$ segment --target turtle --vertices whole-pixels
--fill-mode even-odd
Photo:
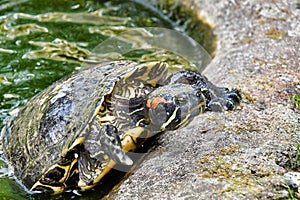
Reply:
[[[145,92],[156,84],[162,78],[164,78],[168,66],[156,62],[152,63],[140,64],[130,61],[114,61],[93,66],[74,74],[69,77],[54,84],[36,96],[12,118],[2,130],[3,141],[3,145],[6,157],[14,168],[15,175],[26,187],[32,191],[40,191],[46,193],[58,193],[67,189],[68,184],[72,185],[72,179],[79,179],[78,184],[82,190],[92,187],[97,181],[96,177],[102,172],[102,165],[105,165],[110,157],[118,162],[126,164],[131,164],[131,160],[122,152],[119,136],[113,134],[108,123],[113,120],[110,111],[110,98],[113,89],[117,90],[115,85],[117,81],[129,82],[126,88],[126,92],[133,83],[134,79],[144,81],[136,81],[134,84],[143,86],[143,90],[137,90],[129,94],[139,95],[139,92]],[[98,140],[103,141],[103,148],[94,143],[96,136]],[[86,154],[83,149],[83,140],[85,148],[88,148],[89,154]],[[98,166],[93,169],[86,168],[93,164]],[[101,114],[101,128],[97,120]],[[125,91],[125,88],[119,88],[119,91]],[[97,134],[103,132],[105,134]],[[95,149],[99,149],[96,153]]]
[[[33,98],[13,116],[12,115],[1,131],[3,151],[7,160],[14,169],[15,176],[30,192],[56,194],[70,190],[86,191],[92,188],[100,182],[116,164],[128,166],[133,165],[133,161],[127,153],[136,151],[149,138],[158,133],[177,129],[185,126],[197,115],[207,110],[215,111],[232,110],[240,103],[241,96],[238,90],[216,87],[198,72],[186,70],[169,73],[170,66],[163,62],[153,62],[139,63],[127,60],[121,60],[102,63],[79,71],[66,78],[55,83]]]

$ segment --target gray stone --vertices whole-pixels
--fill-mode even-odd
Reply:
[[[213,82],[220,86],[226,86],[232,88],[239,88],[243,94],[243,101],[240,109],[232,112],[218,113],[206,113],[197,117],[185,128],[159,136],[158,144],[128,178],[113,192],[107,197],[118,199],[286,199],[290,197],[287,187],[286,165],[295,151],[296,144],[300,143],[300,114],[289,99],[294,94],[300,94],[300,16],[299,1],[293,0],[195,0],[200,16],[205,17],[207,21],[215,27],[214,31],[218,38],[218,49],[214,58],[204,73]],[[295,191],[295,197],[300,194]]]

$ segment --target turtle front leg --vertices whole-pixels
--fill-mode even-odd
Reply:
[[[242,99],[240,93],[237,89],[229,90],[228,88],[218,87],[212,83],[204,76],[197,72],[193,71],[179,71],[172,74],[163,84],[164,85],[180,84],[184,84],[192,86],[192,87],[201,91],[205,97],[206,101],[206,110],[215,111],[233,110],[239,104]]]
[[[147,129],[143,127],[138,126],[136,127],[131,129],[122,135],[121,144],[122,142],[122,147],[125,152],[133,152],[143,144],[147,139],[148,138],[152,137],[155,133],[154,133]]]
[[[79,179],[78,186],[82,192],[93,187],[102,180],[105,175],[109,173],[112,168],[116,166],[116,164],[131,165],[134,163],[126,153],[127,152],[133,152],[142,144],[141,140],[145,141],[149,137],[145,134],[149,134],[150,132],[141,127],[136,127],[128,131],[121,136],[121,140],[118,135],[115,128],[111,125],[104,125],[101,130],[105,132],[98,135],[90,134],[86,139],[84,143],[86,146],[80,153],[78,160]],[[101,143],[101,146],[97,141],[95,144],[95,139]],[[96,136],[100,138],[92,138]]]
[[[207,110],[215,111],[220,112],[228,110],[232,110],[236,108],[239,104],[241,100],[241,96],[239,91],[236,89],[230,90],[227,88],[215,88],[219,90],[219,94],[218,96],[214,96],[207,104]]]
[[[86,190],[92,187],[98,183],[102,178],[104,176],[117,164],[127,165],[129,166],[133,164],[132,160],[126,153],[123,149],[119,133],[115,126],[111,124],[100,124],[98,120],[94,120],[90,125],[88,129],[86,134],[85,139],[79,153],[78,162],[79,180],[78,185],[82,190]]]
[[[115,161],[116,163],[126,165],[132,165],[133,163],[129,156],[128,157],[122,147],[121,140],[119,133],[116,127],[110,124],[106,124],[102,125],[94,123],[91,127],[91,129],[87,135],[86,136],[84,143],[84,149],[89,152],[90,157],[99,160],[105,160],[105,158],[109,158]]]

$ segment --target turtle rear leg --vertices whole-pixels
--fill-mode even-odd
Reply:
[[[73,187],[76,185],[76,181],[71,181],[70,179],[73,175],[76,176],[77,172],[76,170],[77,166],[78,149],[77,148],[81,145],[77,145],[65,155],[64,155],[59,162],[51,166],[32,187],[32,188],[29,190],[37,193],[56,194],[63,192],[67,187]],[[80,137],[79,140],[81,139]]]

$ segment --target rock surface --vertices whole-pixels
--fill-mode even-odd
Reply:
[[[213,82],[221,86],[239,88],[243,94],[243,100],[241,108],[233,112],[217,113],[206,113],[199,116],[185,128],[172,132],[168,132],[160,136],[157,145],[137,168],[113,193],[109,194],[106,198],[125,199],[277,199],[300,198],[299,194],[300,190],[299,180],[300,166],[291,165],[296,162],[296,144],[300,144],[300,113],[289,98],[295,94],[300,94],[300,2],[296,0],[226,0],[222,1],[214,0],[194,0],[199,10],[199,14],[215,27],[215,33],[218,37],[218,49],[215,57],[204,73]]]

